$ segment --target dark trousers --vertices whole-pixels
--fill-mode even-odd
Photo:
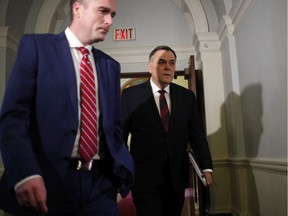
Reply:
[[[182,191],[174,192],[172,186],[167,163],[163,170],[162,178],[159,184],[156,188],[149,191],[136,191],[132,190],[132,195],[135,206],[137,212],[137,216],[181,216],[181,214],[184,202],[184,189]]]
[[[116,197],[117,197],[117,193],[116,184],[113,176],[112,171],[107,171],[106,167],[99,169],[98,168],[90,171],[79,171],[74,168],[69,168],[66,175],[65,182],[62,189],[59,194],[59,201],[55,202],[52,206],[48,206],[49,210],[48,216],[114,216],[118,216],[119,214]],[[28,216],[35,216],[38,214],[32,214],[27,212],[21,215]],[[111,170],[110,166],[108,170]],[[48,195],[49,197],[49,190]]]

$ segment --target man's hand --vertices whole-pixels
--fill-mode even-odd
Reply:
[[[23,207],[27,208],[38,213],[42,213],[46,214],[48,212],[48,208],[46,204],[46,200],[47,194],[45,185],[43,180],[42,177],[38,177],[28,180],[15,189],[16,195],[19,205]]]
[[[210,186],[212,183],[212,173],[210,172],[205,172],[203,173],[207,183],[207,186]]]

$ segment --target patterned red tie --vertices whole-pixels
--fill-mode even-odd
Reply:
[[[168,107],[167,102],[165,96],[165,90],[161,90],[157,91],[160,93],[160,100],[159,98],[160,108],[161,118],[166,131],[167,133],[169,125],[169,120],[170,116]]]
[[[98,146],[97,114],[96,97],[96,92],[94,72],[88,57],[89,53],[87,49],[83,47],[78,48],[83,55],[80,66],[80,72],[81,82],[80,86],[81,104],[81,125],[80,132],[81,130],[79,153],[85,161],[91,160],[97,152]]]

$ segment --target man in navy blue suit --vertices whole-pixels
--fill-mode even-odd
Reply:
[[[134,167],[132,158],[122,140],[121,131],[120,106],[120,67],[119,63],[106,54],[94,48],[92,44],[103,41],[109,30],[116,12],[116,0],[70,0],[72,20],[70,26],[63,32],[57,35],[49,34],[32,34],[23,36],[19,44],[18,53],[5,93],[0,116],[0,146],[5,170],[0,183],[0,208],[15,215],[67,215],[92,216],[118,215],[118,211],[116,199],[118,191],[123,196],[127,195],[133,182]],[[80,87],[82,83],[80,75],[80,64],[82,57],[79,47],[85,47],[88,51],[88,57],[92,66],[92,75],[95,79],[96,93],[97,124],[98,128],[96,134],[97,150],[90,161],[84,160],[79,153],[79,141],[81,137],[81,94]]]
[[[197,154],[200,165],[203,169],[208,186],[212,183],[212,161],[209,148],[197,108],[196,98],[193,92],[172,82],[175,73],[176,59],[176,54],[174,50],[167,46],[159,46],[152,50],[149,56],[149,62],[148,66],[151,76],[149,80],[141,84],[124,89],[122,93],[123,133],[124,140],[127,141],[130,132],[131,136],[130,151],[133,157],[135,164],[135,182],[132,191],[133,198],[137,212],[137,216],[180,216],[184,201],[184,191],[188,184],[189,167],[187,155],[187,144],[189,143],[194,152]],[[162,104],[166,104],[161,99],[162,95],[166,99],[167,107],[161,111]],[[158,92],[164,92],[164,95]]]

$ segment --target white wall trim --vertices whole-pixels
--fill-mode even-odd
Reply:
[[[230,11],[229,16],[230,16],[235,29],[235,31],[237,31],[240,25],[243,21],[250,10],[256,1],[257,0],[238,0],[233,2],[233,5]]]
[[[260,170],[268,172],[276,173],[280,174],[287,175],[287,160],[279,160],[265,159],[267,160],[261,159],[250,159],[250,164],[253,170]]]
[[[233,23],[232,25],[232,21],[231,17],[230,17],[226,15],[224,15],[220,21],[219,25],[217,29],[217,31],[216,31],[219,36],[219,38],[221,42],[221,45],[226,37],[227,36],[233,35],[235,29]]]
[[[254,170],[260,170],[265,172],[274,173],[285,175],[287,175],[287,160],[283,159],[267,159],[247,158],[235,158],[223,159],[219,158],[213,160],[213,164],[215,168],[222,167],[226,167],[231,166],[229,167],[246,168],[250,167]]]
[[[206,53],[212,53],[219,52],[220,50],[221,44],[219,40],[218,34],[215,32],[198,32],[193,35],[193,45],[195,48],[195,57],[196,65],[200,65],[202,60],[201,53],[205,52]]]
[[[195,27],[193,18],[188,8],[186,3],[182,0],[171,0],[179,9],[183,14],[186,19],[190,29],[191,33],[191,35],[193,35],[195,31]]]
[[[0,47],[3,48],[7,48],[11,50],[16,53],[18,47],[19,39],[20,41],[20,36],[15,34],[16,33],[11,32],[11,30],[6,26],[2,27],[0,27]]]
[[[230,11],[229,15],[223,15],[221,21],[220,19],[219,25],[217,29],[217,33],[219,36],[221,43],[222,44],[226,36],[234,35],[236,30],[237,31],[239,27],[254,4],[256,0],[238,0],[233,2],[233,5]]]
[[[35,33],[45,33],[50,32],[52,21],[52,19],[58,6],[61,2],[62,1],[56,0],[45,0],[42,5],[40,9],[36,24],[35,29]],[[53,29],[54,31],[54,28]]]
[[[179,9],[184,15],[186,18],[191,30],[191,33],[193,36],[194,32],[208,32],[208,23],[204,9],[201,2],[198,0],[171,0]]]
[[[231,210],[232,215],[235,216],[254,216],[252,215],[248,212],[242,212],[238,209],[233,207]]]
[[[195,28],[195,32],[208,32],[208,24],[204,9],[200,1],[198,0],[183,0],[186,4],[189,9],[190,12],[192,17],[193,17]]]
[[[152,46],[154,47],[148,46],[144,46],[146,47],[134,47],[120,48],[122,49],[116,48],[109,48],[103,49],[101,50],[112,56],[118,59],[119,59],[123,60],[120,62],[125,63],[138,63],[134,60],[128,58],[137,58],[142,59],[138,62],[148,62],[149,53],[156,47]],[[172,49],[176,51],[177,57],[177,61],[178,59],[182,60],[183,55],[193,55],[195,51],[193,45],[187,44],[188,45],[171,46]],[[185,59],[188,60],[190,59]]]
[[[150,53],[155,47],[147,46],[145,47],[136,47],[120,48],[122,49],[116,48],[109,48],[103,49],[101,50],[110,55],[118,61],[119,61],[124,72],[140,72],[147,71],[148,58]],[[177,56],[176,70],[183,70],[188,67],[189,58],[190,56],[195,54],[195,49],[193,45],[189,44],[185,45],[173,46],[170,47],[176,52]]]

